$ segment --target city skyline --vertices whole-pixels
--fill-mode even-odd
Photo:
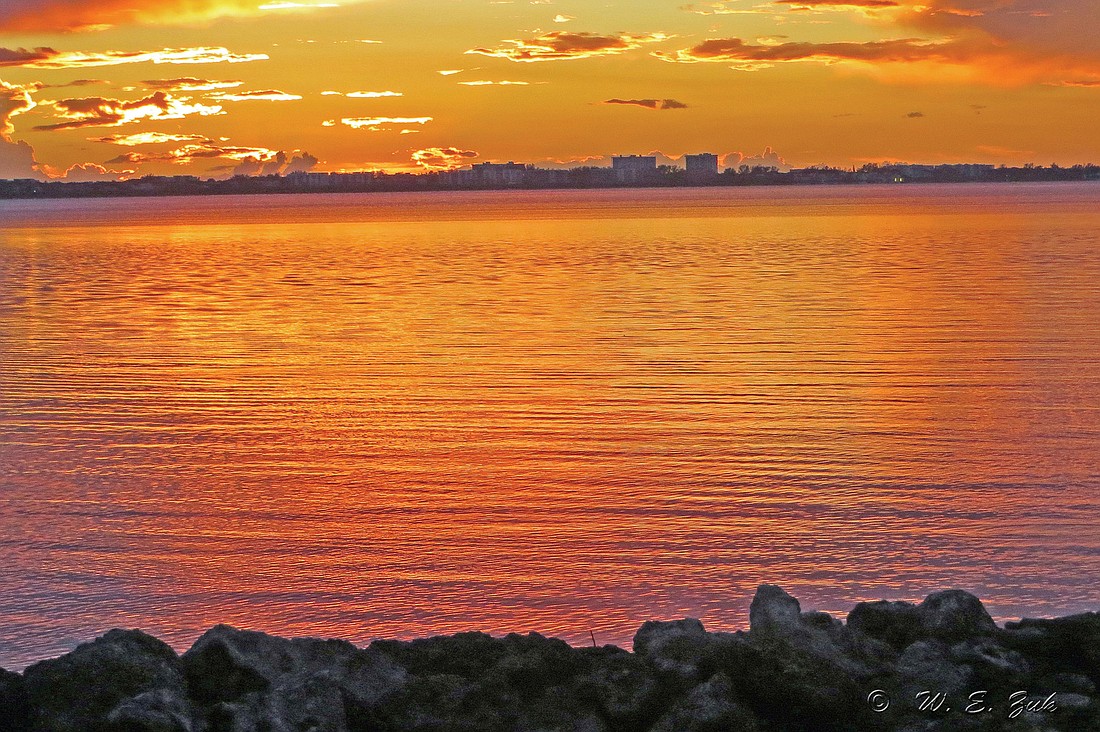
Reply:
[[[300,2],[85,0],[14,1],[0,11],[0,178],[87,180],[163,175],[222,177],[305,171],[432,171],[514,160],[547,168],[610,164],[608,152],[659,155],[666,161],[709,150],[723,165],[857,166],[870,162],[1074,165],[1095,160],[1100,149],[1092,128],[1100,92],[1100,44],[1092,33],[1086,0],[804,0],[698,2],[651,0],[599,4],[565,0],[507,3],[469,0]]]

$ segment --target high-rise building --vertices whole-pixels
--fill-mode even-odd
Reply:
[[[704,176],[717,176],[719,168],[719,159],[717,155],[706,153],[690,155],[685,155],[686,165],[686,171],[689,176],[703,177]]]
[[[630,183],[637,182],[656,175],[657,169],[657,156],[647,156],[632,155],[628,156],[612,156],[612,168],[620,182]]]

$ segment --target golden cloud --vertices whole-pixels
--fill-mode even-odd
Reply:
[[[106,143],[130,147],[142,145],[184,142],[201,142],[214,143],[210,139],[202,135],[173,134],[158,132],[142,132],[128,135],[114,135],[92,138],[88,138],[89,141]]]
[[[240,80],[212,80],[193,77],[183,77],[181,78],[154,80],[146,80],[141,83],[149,89],[182,92],[190,92],[209,91],[239,87],[245,83]]]
[[[341,123],[354,129],[361,129],[365,128],[371,131],[378,131],[396,125],[409,125],[414,124],[423,125],[432,121],[433,117],[373,117],[351,118],[341,118]],[[326,126],[333,126],[334,121],[330,121],[322,124]]]
[[[264,90],[260,91],[248,91],[236,93],[219,93],[210,95],[211,98],[218,101],[236,102],[245,101],[293,101],[302,99],[301,95],[296,95],[276,90]]]
[[[60,100],[42,103],[53,107],[65,122],[36,126],[36,130],[53,131],[94,126],[118,126],[143,120],[164,120],[181,119],[193,115],[208,116],[222,114],[222,107],[192,103],[185,99],[176,98],[165,92],[158,91],[147,97],[132,101],[123,101],[99,97]]]
[[[630,34],[603,35],[579,32],[552,31],[531,39],[514,39],[502,41],[505,45],[495,48],[476,48],[468,50],[465,54],[475,54],[504,59],[516,62],[531,62],[569,60],[621,54],[645,44],[663,41],[673,37],[662,33],[634,35]]]
[[[221,47],[166,48],[156,51],[61,52],[47,47],[41,47],[33,50],[0,48],[0,66],[15,66],[40,69],[61,69],[112,66],[136,63],[176,64],[242,63],[268,59],[267,54],[238,54]]]
[[[468,163],[469,159],[478,157],[478,153],[470,150],[464,150],[453,147],[442,148],[438,147],[416,150],[410,157],[417,165],[426,170],[433,171],[442,171],[456,169]]]

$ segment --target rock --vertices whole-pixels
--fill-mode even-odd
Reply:
[[[954,662],[951,657],[949,647],[941,641],[933,640],[923,640],[911,644],[899,657],[894,671],[906,700],[913,700],[921,691],[938,692],[956,696],[964,696],[972,675],[972,667]]]
[[[900,651],[922,636],[922,619],[920,610],[913,604],[906,602],[892,602],[883,600],[874,602],[863,602],[856,605],[846,618],[849,629],[882,641]]]
[[[140,694],[123,701],[107,715],[107,725],[111,732],[194,732],[199,728],[194,718],[194,711],[189,701],[175,690],[159,689]]]
[[[30,710],[27,693],[23,679],[19,674],[0,669],[0,730],[15,732],[26,732],[30,726]]]
[[[145,693],[166,690],[182,696],[184,692],[184,680],[178,656],[167,644],[140,631],[112,630],[97,640],[80,646],[70,653],[59,658],[34,664],[26,670],[23,677],[32,711],[32,729],[36,732],[96,732],[105,729],[108,715],[125,700]]]
[[[996,625],[978,598],[971,594],[961,590],[947,590],[928,595],[918,607],[922,632],[926,635],[950,642],[962,640],[982,635],[992,635],[998,630]]]
[[[733,682],[725,673],[719,673],[697,686],[685,697],[677,703],[653,725],[650,732],[728,732],[734,730],[738,732],[754,732],[759,729],[754,715],[737,701]]]
[[[688,618],[678,621],[646,621],[634,635],[633,646],[635,654],[652,665],[659,673],[690,680],[698,677],[705,652],[708,635],[699,619]]]
[[[1005,643],[1035,660],[1044,668],[1067,673],[1077,673],[1086,676],[1094,683],[1100,685],[1100,614],[1093,612],[1053,619],[1023,619],[1017,623],[1007,623],[1004,638]]]
[[[609,647],[600,649],[578,649],[586,661],[586,671],[574,680],[571,695],[582,707],[594,709],[616,729],[645,729],[657,715],[664,700],[664,693],[654,674],[652,667],[635,654],[631,654],[618,648]]]
[[[308,730],[315,732],[342,732],[349,727],[348,718],[369,719],[373,708],[386,696],[395,692],[406,681],[406,672],[385,655],[374,651],[360,649],[344,641],[308,639],[284,639],[253,631],[242,631],[222,624],[205,633],[181,658],[191,695],[208,710],[219,729],[248,731],[261,722],[274,732]]]
[[[756,634],[781,634],[801,627],[801,609],[798,601],[776,585],[763,584],[759,586],[750,606],[750,632]]]

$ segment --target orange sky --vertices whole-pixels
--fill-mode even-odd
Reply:
[[[757,156],[769,146],[793,166],[881,161],[1069,164],[1100,161],[1100,137],[1094,128],[1100,107],[1100,38],[1095,0],[732,0],[686,3],[682,0],[298,0],[6,0],[0,10],[0,177],[67,177],[72,180],[157,173],[209,176],[299,170],[423,170],[487,161],[604,161],[609,154],[660,151],[672,157],[700,151]]]

